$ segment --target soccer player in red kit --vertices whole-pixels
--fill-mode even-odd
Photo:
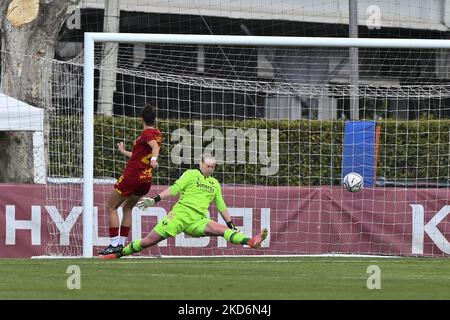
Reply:
[[[98,253],[101,255],[107,255],[113,253],[120,252],[125,244],[130,230],[132,219],[132,210],[135,205],[143,196],[147,194],[151,187],[153,170],[158,166],[157,159],[159,154],[162,136],[160,131],[155,127],[156,117],[156,112],[152,106],[147,105],[143,109],[141,114],[143,122],[143,131],[134,143],[131,152],[126,150],[122,142],[118,144],[118,148],[121,153],[130,158],[121,176],[116,183],[107,203],[107,207],[109,214],[109,233],[111,242],[109,246]],[[120,226],[117,209],[122,205],[123,209],[123,217]]]

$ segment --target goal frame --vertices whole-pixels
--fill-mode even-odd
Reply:
[[[93,257],[93,226],[94,204],[93,194],[94,176],[94,54],[95,43],[109,42],[114,43],[138,43],[161,44],[219,45],[260,46],[283,47],[302,47],[379,48],[420,49],[450,49],[450,40],[430,39],[421,39],[351,38],[311,37],[290,37],[256,36],[208,35],[176,34],[150,34],[85,32],[84,37],[84,70],[83,93],[83,173],[83,257],[88,258]]]

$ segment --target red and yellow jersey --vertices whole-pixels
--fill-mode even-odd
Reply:
[[[158,143],[159,147],[161,144],[162,136],[160,131],[157,129],[150,128],[143,131],[133,144],[132,151],[132,155],[127,164],[124,173],[125,176],[129,172],[134,172],[138,171],[142,175],[141,179],[149,178],[152,174],[151,166],[150,165],[151,157],[153,156],[152,149],[148,144],[149,141],[154,140]]]

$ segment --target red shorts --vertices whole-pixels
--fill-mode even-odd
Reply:
[[[117,182],[114,186],[115,190],[120,194],[127,197],[133,194],[138,196],[142,196],[147,194],[151,187],[152,183],[151,171],[146,170],[126,170],[123,175],[119,178]]]

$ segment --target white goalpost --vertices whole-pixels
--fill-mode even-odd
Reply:
[[[323,254],[329,253],[391,255],[448,255],[445,235],[450,234],[450,225],[444,221],[440,228],[428,223],[438,211],[445,215],[444,203],[448,196],[448,188],[439,185],[448,172],[450,143],[445,120],[450,118],[450,83],[423,79],[425,74],[436,75],[445,58],[438,54],[450,50],[450,40],[243,36],[159,34],[95,33],[84,33],[82,136],[82,242],[69,255],[93,256],[100,228],[107,229],[107,218],[93,198],[112,190],[112,183],[98,190],[96,178],[117,179],[121,172],[108,167],[123,168],[125,161],[114,156],[116,142],[126,139],[128,148],[140,132],[138,109],[117,119],[106,117],[95,120],[95,87],[101,59],[98,46],[108,42],[121,44],[126,52],[116,68],[124,87],[128,85],[124,78],[132,79],[131,105],[123,100],[116,103],[124,109],[143,105],[138,101],[151,101],[162,114],[165,153],[161,160],[161,171],[156,172],[150,195],[156,194],[158,187],[173,183],[184,169],[194,166],[203,151],[213,151],[219,160],[218,179],[223,185],[225,199],[240,227],[249,234],[264,224],[272,231],[263,251],[250,254],[279,255]],[[224,240],[194,239],[184,237],[164,242],[151,254],[184,255],[187,249],[193,255],[246,255],[245,250],[228,247]],[[367,79],[361,78],[357,87],[345,81],[348,63],[346,53],[350,47],[360,48],[361,63],[367,65]],[[339,183],[345,168],[346,158],[352,171],[362,170],[372,183],[356,194],[345,191]],[[169,202],[166,209],[154,208],[152,212],[135,211],[140,222],[133,225],[131,237],[139,237],[167,213],[173,202]],[[352,125],[365,124],[369,131],[360,134],[349,128],[347,99],[354,92],[358,92],[361,118]],[[133,64],[138,54],[137,48],[143,48],[150,61]],[[81,211],[70,209],[66,217],[78,217]],[[352,149],[347,139],[360,139],[352,145],[364,147]],[[58,255],[62,252],[57,245],[49,253]],[[129,128],[129,119],[134,117],[136,122]],[[433,61],[419,68],[420,61]],[[130,129],[135,138],[126,138]],[[66,198],[66,192],[61,192],[57,197]],[[385,78],[397,78],[396,84]],[[62,229],[53,232],[57,238]],[[116,120],[124,126],[115,127]],[[96,144],[103,143],[99,152]],[[369,162],[357,163],[359,158]]]

